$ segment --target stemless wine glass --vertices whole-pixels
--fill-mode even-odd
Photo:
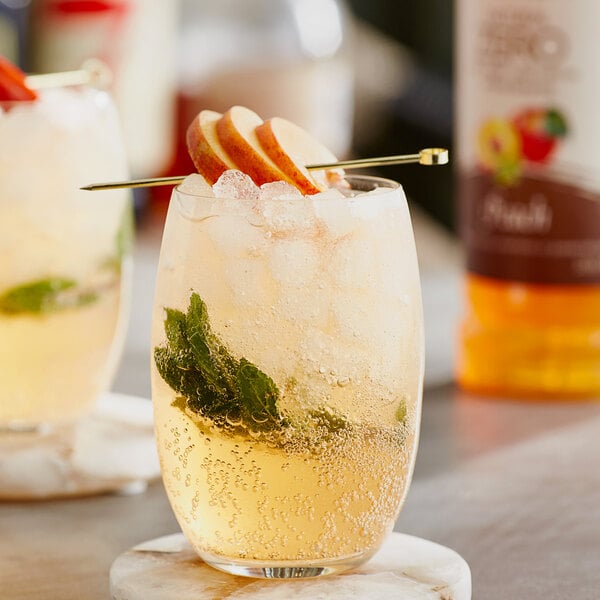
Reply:
[[[164,482],[173,509],[185,535],[202,559],[216,568],[239,575],[270,578],[312,577],[346,570],[369,559],[392,529],[412,477],[419,430],[423,367],[422,307],[416,254],[408,209],[402,188],[394,181],[362,176],[346,178],[354,192],[351,198],[332,191],[311,197],[257,200],[207,197],[174,189],[164,231],[156,292],[153,331],[153,394],[156,434]]]
[[[72,422],[90,410],[99,393],[107,389],[115,369],[124,334],[130,267],[128,255],[132,223],[130,196],[127,191],[108,192],[93,197],[77,188],[91,181],[112,179],[127,176],[126,158],[121,141],[117,116],[109,96],[105,92],[87,87],[46,90],[34,101],[0,104],[0,430],[6,440],[17,431],[37,431],[48,426]]]

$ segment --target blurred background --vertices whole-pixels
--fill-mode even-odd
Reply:
[[[188,173],[193,169],[185,148],[185,129],[200,108],[223,110],[233,104],[245,104],[265,118],[277,115],[292,119],[314,133],[340,157],[374,156],[412,152],[427,146],[451,146],[452,131],[451,98],[453,3],[448,0],[183,0],[0,0],[0,52],[29,72],[45,72],[78,68],[87,57],[96,56],[107,62],[115,73],[113,92],[120,108],[133,177]],[[410,198],[446,228],[453,228],[452,167],[438,168],[435,178],[419,166],[387,167],[378,174],[402,181]],[[154,207],[160,211],[168,199],[169,189],[139,192],[138,207],[141,215]]]
[[[360,156],[398,154],[429,146],[451,147],[453,118],[452,101],[453,37],[453,0],[350,0],[349,4],[358,22],[359,44],[357,48],[357,103],[354,152]],[[437,170],[434,178],[428,171],[417,166],[387,167],[381,174],[401,181],[410,197],[447,228],[454,228],[452,189],[452,162],[447,168]],[[376,74],[360,47],[373,47],[372,62],[381,61],[381,81],[374,81]],[[371,93],[378,88],[381,94],[376,106],[372,105]],[[376,127],[370,128],[370,115],[374,112],[380,113],[380,118],[372,120]]]
[[[90,56],[106,61],[113,73],[112,91],[120,113],[132,178],[187,174],[196,171],[187,153],[185,136],[188,125],[202,108],[223,111],[235,104],[247,106],[266,119],[273,116],[287,117],[312,133],[341,159],[412,153],[429,146],[452,147],[452,58],[453,2],[446,0],[161,0],[0,0],[0,52],[29,72],[40,73],[76,69]],[[427,367],[426,385],[438,385],[452,380],[454,347],[460,307],[461,252],[455,234],[452,162],[433,171],[417,165],[389,167],[371,172],[403,183],[410,203],[420,263],[426,326]],[[126,366],[120,370],[114,389],[150,396],[149,377],[138,376],[148,371],[150,340],[149,323],[160,232],[171,190],[168,186],[135,190],[138,237],[132,311],[126,349]]]

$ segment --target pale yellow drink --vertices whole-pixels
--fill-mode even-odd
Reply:
[[[118,191],[92,197],[78,188],[86,183],[125,177],[127,173],[116,114],[108,96],[100,91],[88,89],[58,89],[45,92],[35,102],[18,102],[0,106],[0,429],[34,428],[40,425],[71,421],[89,410],[99,393],[107,389],[114,371],[122,340],[130,269],[128,248],[131,226],[131,208],[128,191]]]
[[[353,185],[376,190],[350,198],[331,195],[268,201],[199,198],[175,190],[169,209],[159,267],[153,333],[155,352],[153,387],[157,439],[167,493],[182,529],[201,557],[217,567],[238,574],[268,577],[313,576],[347,569],[369,558],[391,530],[407,491],[414,463],[418,435],[423,363],[422,315],[418,272],[409,214],[401,189],[391,181],[350,177]]]

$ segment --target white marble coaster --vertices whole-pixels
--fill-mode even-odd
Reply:
[[[60,427],[45,433],[0,433],[0,499],[11,499],[20,500],[78,496],[108,492],[133,494],[145,491],[148,481],[159,478],[160,472],[153,432],[152,404],[149,400],[127,395],[108,393],[101,397],[92,413],[73,425]]]
[[[182,533],[159,538],[134,547],[117,558],[111,567],[110,576],[111,595],[114,600],[216,600],[251,599],[272,600],[307,599],[382,600],[393,599],[426,600],[471,600],[471,571],[464,559],[451,549],[420,538],[393,532],[378,552],[364,565],[346,573],[313,579],[295,580],[263,580],[232,576],[217,570],[203,563],[186,541]]]

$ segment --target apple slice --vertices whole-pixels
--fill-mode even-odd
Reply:
[[[31,101],[37,99],[37,93],[26,85],[26,75],[20,69],[5,58],[0,55],[0,101]]]
[[[254,130],[264,122],[256,113],[249,109],[241,106],[234,106],[227,111],[217,123],[216,128],[218,137],[225,151],[235,163],[238,169],[249,175],[258,186],[270,182],[283,180],[293,183],[275,164],[263,149]]]
[[[263,149],[273,161],[304,194],[313,194],[321,192],[330,187],[327,183],[343,174],[342,170],[322,171],[308,171],[304,165],[337,162],[335,155],[303,129],[295,124],[283,118],[275,117],[268,120],[256,128],[255,133]]]
[[[189,154],[197,170],[212,186],[225,170],[238,168],[222,146],[217,135],[216,128],[217,123],[222,116],[221,113],[209,110],[202,110],[194,119],[187,130],[186,139]]]

